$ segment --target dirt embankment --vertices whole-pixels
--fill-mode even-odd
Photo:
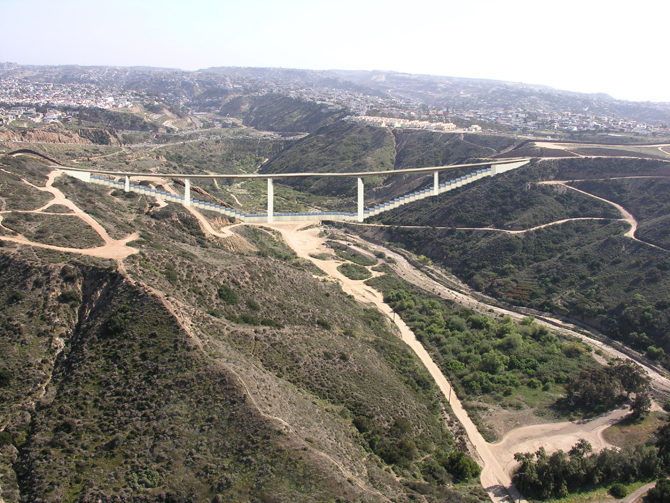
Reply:
[[[10,131],[0,131],[0,141],[13,142],[46,143],[77,144],[94,144],[120,146],[122,143],[116,131],[96,128],[86,129],[80,129],[75,131],[62,128],[48,128],[46,129],[28,129],[20,131],[16,130]]]

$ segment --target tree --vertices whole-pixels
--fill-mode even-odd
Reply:
[[[622,390],[626,392],[628,398],[631,393],[636,393],[647,388],[651,380],[640,366],[631,360],[616,359],[613,366],[611,368],[611,373],[620,383]]]
[[[656,446],[659,450],[657,455],[664,465],[666,469],[670,469],[670,423],[666,423],[657,430],[656,435]]]
[[[639,418],[644,415],[645,415],[650,411],[652,404],[651,400],[649,396],[646,392],[637,393],[637,394],[631,406],[631,409],[635,418]]]
[[[666,479],[659,479],[655,487],[650,490],[647,496],[649,503],[667,503],[670,499],[670,481]]]

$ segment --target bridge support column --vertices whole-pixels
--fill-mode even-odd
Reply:
[[[125,183],[124,190],[125,192],[129,192],[130,190],[129,176],[125,176]]]
[[[491,165],[491,176],[495,176],[497,173],[497,165]]]
[[[190,179],[186,178],[187,179],[184,179],[185,184],[184,197],[183,205],[187,207],[191,206],[190,195]]]
[[[433,181],[434,186],[433,187],[433,196],[437,196],[439,192],[439,173],[440,172],[436,171],[433,176],[434,180]]]
[[[358,212],[357,221],[360,222],[364,222],[364,187],[362,178],[358,178],[358,199],[357,214]]]
[[[268,215],[267,220],[268,224],[273,222],[273,179],[268,177],[268,189],[267,213]]]

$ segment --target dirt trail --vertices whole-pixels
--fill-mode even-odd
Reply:
[[[73,202],[66,198],[64,194],[57,188],[53,187],[53,181],[64,173],[59,168],[48,174],[47,182],[45,187],[36,186],[22,178],[23,182],[37,190],[51,193],[55,198],[34,212],[40,212],[55,204],[66,206],[79,218],[89,225],[104,240],[105,246],[82,249],[56,246],[33,242],[18,233],[14,236],[0,236],[0,239],[26,245],[72,253],[79,253],[84,255],[121,261],[128,256],[140,251],[127,245],[127,243],[138,238],[140,233],[133,233],[120,240],[113,240],[101,225],[89,215],[82,210]]]
[[[542,184],[555,185],[562,185],[578,192],[610,204],[618,209],[624,217],[623,219],[629,223],[632,227],[623,235],[636,241],[661,250],[668,251],[663,248],[639,239],[635,237],[635,232],[637,231],[638,223],[634,216],[622,206],[609,200],[600,197],[568,185],[566,185],[572,181],[550,181],[538,182]]]
[[[340,283],[344,291],[360,302],[373,304],[390,319],[394,321],[400,331],[402,340],[410,346],[430,372],[445,397],[451,396],[451,406],[455,415],[461,423],[484,465],[481,476],[482,484],[493,502],[503,502],[509,496],[518,501],[520,497],[510,478],[492,452],[486,442],[470,419],[456,395],[451,393],[451,386],[435,363],[406,324],[399,317],[394,315],[390,306],[383,302],[383,295],[360,281],[351,280],[337,271],[338,261],[322,261],[314,258],[309,255],[327,252],[323,239],[318,237],[319,229],[314,228],[303,231],[299,230],[308,223],[278,223],[266,225],[280,231],[289,245],[300,257],[310,261]]]
[[[466,230],[485,231],[500,232],[512,234],[521,234],[530,232],[551,226],[561,224],[572,221],[589,220],[617,220],[617,219],[598,217],[575,217],[555,221],[537,226],[532,228],[517,230],[502,229],[490,227],[453,227],[439,226],[417,225],[413,226],[409,225],[398,225],[370,224],[356,223],[356,225],[376,227],[414,228],[436,229],[447,230]],[[623,218],[618,220],[624,220]]]

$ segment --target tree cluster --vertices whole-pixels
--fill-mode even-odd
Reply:
[[[567,453],[560,450],[549,456],[543,448],[534,453],[515,453],[515,460],[521,463],[515,474],[517,486],[528,496],[540,499],[562,498],[573,492],[591,487],[613,483],[629,483],[657,478],[661,471],[661,461],[657,455],[657,448],[641,444],[619,450],[615,448],[605,449],[598,453],[592,453],[592,447],[590,443],[582,439]]]
[[[599,367],[582,370],[577,378],[566,384],[566,400],[573,406],[594,411],[610,409],[629,398],[632,393],[637,394],[632,404],[632,409],[635,415],[639,416],[649,410],[651,403],[648,393],[649,389],[650,379],[639,365],[629,360],[617,359],[606,367]]]

